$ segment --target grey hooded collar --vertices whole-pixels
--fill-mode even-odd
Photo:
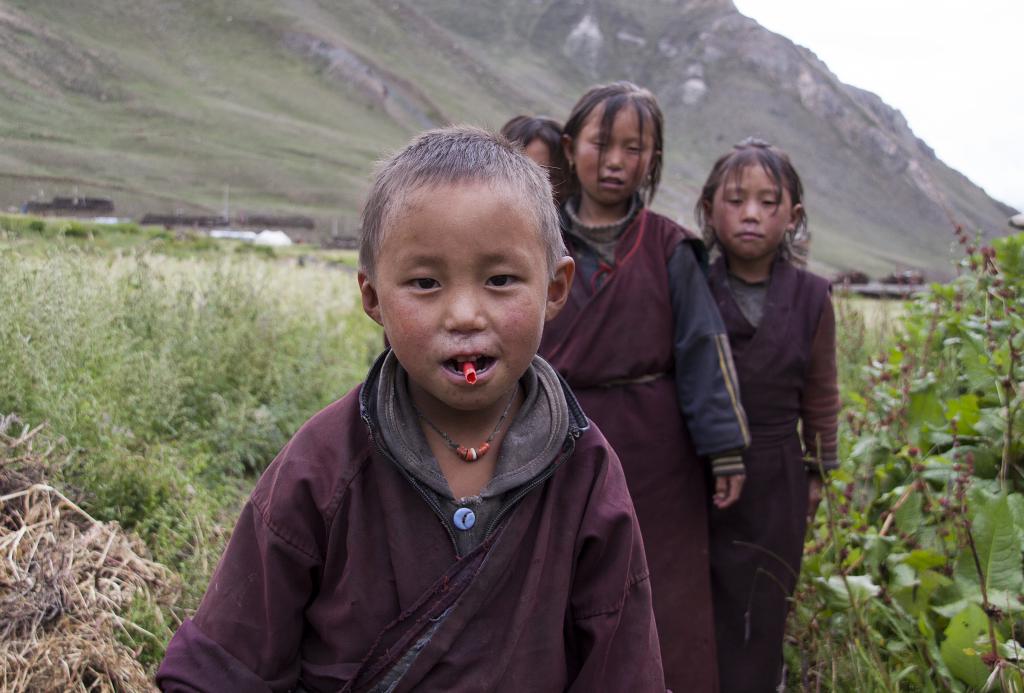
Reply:
[[[569,221],[566,231],[569,235],[591,247],[600,257],[603,261],[610,265],[614,265],[615,259],[615,249],[619,238],[622,234],[632,223],[643,208],[642,200],[638,194],[634,194],[631,199],[629,208],[625,216],[619,220],[606,225],[592,226],[585,223],[578,216],[579,198],[572,198],[564,205],[564,211]]]
[[[494,498],[533,479],[552,463],[563,446],[571,424],[584,429],[585,422],[569,421],[573,413],[583,415],[575,401],[569,402],[559,376],[542,358],[536,357],[519,382],[524,390],[524,400],[516,416],[509,424],[499,454],[494,476],[478,495],[482,499]],[[392,352],[388,352],[379,364],[379,373],[375,384],[368,379],[367,386],[372,388],[364,398],[375,405],[379,439],[398,463],[411,475],[443,498],[452,499],[453,495],[424,435],[408,389],[407,374]]]

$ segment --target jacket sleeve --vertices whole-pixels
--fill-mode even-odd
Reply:
[[[699,455],[711,457],[714,475],[743,473],[740,454],[750,441],[746,416],[741,406],[739,389],[725,328],[690,243],[685,241],[676,246],[667,264],[673,315],[675,378],[678,401]]]
[[[186,619],[173,637],[164,660],[155,678],[160,690],[178,693],[204,693],[208,691],[250,691],[254,693],[269,693],[272,689],[248,667],[234,657],[218,643],[208,637],[197,627],[192,619]]]
[[[287,525],[275,524],[269,510],[276,479],[270,478],[277,469],[272,465],[244,508],[195,616],[184,623],[172,640],[157,675],[157,683],[164,691],[251,691],[288,690],[296,685],[300,667],[299,657],[304,610],[313,593],[320,565],[312,528],[305,530],[309,517],[320,517],[312,501],[302,504],[301,493],[283,494],[292,508]]]
[[[830,300],[826,298],[813,340],[800,404],[806,465],[809,471],[831,470],[838,466],[837,451],[837,433],[840,404],[837,380],[835,326],[834,310]]]
[[[571,600],[572,656],[575,672],[571,671],[569,691],[578,692],[601,691],[631,691],[641,693],[665,693],[659,641],[653,613],[650,580],[639,527],[618,458],[607,443],[603,449],[607,458],[594,484],[579,535]]]

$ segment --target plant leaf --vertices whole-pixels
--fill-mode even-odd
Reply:
[[[1017,493],[1008,495],[1007,500],[1013,521],[1020,543],[1020,549],[1024,552],[1024,495]]]
[[[951,421],[956,419],[958,432],[962,434],[971,435],[975,433],[975,425],[980,417],[980,412],[977,394],[969,393],[946,402],[946,418]]]
[[[870,575],[855,575],[847,576],[845,582],[842,576],[834,575],[825,580],[821,578],[817,579],[819,583],[824,585],[828,588],[829,602],[833,609],[848,609],[851,604],[851,599],[862,604],[880,593],[881,588],[875,584]],[[849,591],[846,589],[849,584]]]
[[[919,571],[940,566],[945,563],[945,557],[934,551],[922,550],[918,549],[911,552],[904,561],[905,564]]]
[[[981,599],[980,578],[977,571],[979,565],[992,603],[999,608],[1012,608],[1021,606],[1011,595],[1019,595],[1024,587],[1024,563],[1021,555],[1020,542],[1007,496],[1002,494],[995,498],[987,497],[987,494],[978,493],[970,495],[974,511],[972,534],[977,552],[977,565],[969,547],[962,550],[957,566],[957,581],[965,595],[977,601]]]
[[[962,681],[974,687],[984,686],[990,672],[989,667],[985,665],[976,649],[978,641],[986,637],[988,629],[988,618],[979,606],[971,604],[952,618],[944,633],[944,638],[940,650],[942,658],[952,674]]]

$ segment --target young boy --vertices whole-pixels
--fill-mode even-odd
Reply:
[[[359,282],[365,312],[384,327],[392,348],[378,359],[363,384],[307,421],[259,480],[195,616],[185,621],[172,640],[156,680],[164,690],[253,691],[665,691],[645,558],[636,519],[617,458],[555,372],[536,355],[544,323],[561,309],[572,280],[574,263],[566,256],[546,174],[506,141],[477,129],[461,127],[423,133],[380,169],[364,209]]]

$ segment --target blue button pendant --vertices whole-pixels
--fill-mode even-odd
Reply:
[[[453,517],[454,525],[461,530],[469,530],[474,526],[476,518],[475,519],[475,514],[471,509],[463,507],[456,510]]]

